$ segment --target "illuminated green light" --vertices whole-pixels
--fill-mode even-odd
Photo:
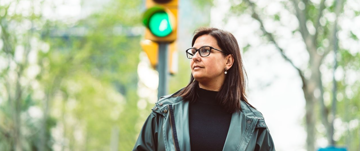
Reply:
[[[160,12],[162,11],[158,12],[157,12],[152,15],[149,20],[149,28],[152,34],[153,34],[158,37],[165,37],[169,35],[172,31],[173,30],[171,26],[169,17],[167,13],[165,12]]]

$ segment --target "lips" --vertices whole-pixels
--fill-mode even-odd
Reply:
[[[194,67],[193,65],[193,69],[196,69],[205,68],[200,66],[195,65]]]

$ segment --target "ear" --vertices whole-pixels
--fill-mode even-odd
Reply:
[[[234,59],[232,55],[230,54],[225,57],[226,60],[225,69],[228,70],[231,68],[234,62]]]

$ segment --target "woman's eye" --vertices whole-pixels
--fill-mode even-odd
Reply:
[[[199,51],[201,51],[201,53],[206,53],[210,52],[210,49],[208,48],[203,48]]]
[[[195,48],[194,50],[193,48],[191,51],[192,54],[195,54],[196,52]]]

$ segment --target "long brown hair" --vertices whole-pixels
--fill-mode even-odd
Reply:
[[[226,56],[230,54],[234,57],[234,62],[232,66],[228,71],[223,84],[218,93],[216,97],[216,101],[224,108],[229,112],[233,113],[237,111],[241,111],[240,101],[244,101],[251,106],[248,102],[246,96],[246,72],[243,65],[239,46],[235,37],[229,32],[215,28],[201,28],[196,30],[194,36],[192,40],[192,46],[193,46],[197,38],[203,35],[209,35],[216,39],[218,45],[221,49],[223,51],[223,55]],[[199,83],[194,78],[192,73],[189,84],[177,94],[174,96],[179,96],[183,97],[183,100],[193,102],[197,100],[198,96],[196,91],[198,88]]]

